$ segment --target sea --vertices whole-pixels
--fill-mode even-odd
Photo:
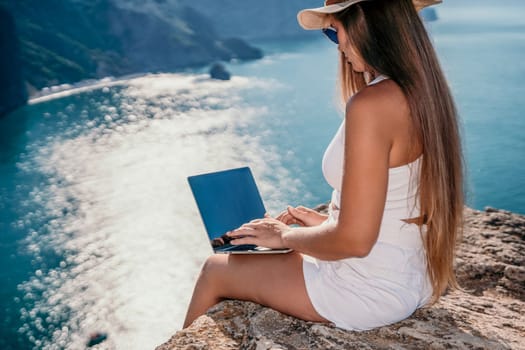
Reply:
[[[250,165],[269,213],[278,214],[287,204],[313,206],[329,201],[331,191],[321,175],[321,156],[343,117],[336,90],[337,48],[314,31],[308,39],[288,39],[256,42],[265,52],[265,59],[249,62],[230,62],[225,65],[232,74],[231,81],[209,80],[206,68],[170,73],[153,73],[121,78],[108,78],[86,84],[48,88],[26,106],[0,120],[0,349],[85,349],[90,335],[100,332],[108,338],[93,349],[153,349],[180,329],[200,266],[211,251],[186,179],[188,175]],[[525,214],[525,15],[525,3],[521,0],[485,1],[453,0],[435,7],[440,20],[427,25],[459,109],[467,173],[467,205],[480,210],[490,206]]]

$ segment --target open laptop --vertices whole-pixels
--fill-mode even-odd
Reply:
[[[210,173],[196,175],[188,177],[188,181],[196,202],[211,245],[215,253],[242,254],[264,254],[287,253],[292,249],[273,249],[251,245],[230,245],[231,238],[227,237],[226,233],[237,228],[250,221],[256,219],[263,218],[266,212],[265,208],[251,171],[249,167],[231,169]]]

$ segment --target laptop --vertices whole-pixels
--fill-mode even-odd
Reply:
[[[205,227],[212,248],[215,253],[237,254],[265,254],[288,253],[292,249],[273,249],[252,245],[231,245],[231,238],[227,237],[226,233],[237,228],[250,221],[256,219],[263,218],[266,212],[264,205],[251,171],[249,167],[244,167],[215,172],[189,176],[188,181]]]

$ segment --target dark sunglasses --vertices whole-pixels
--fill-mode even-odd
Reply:
[[[338,44],[339,44],[338,38],[337,35],[337,31],[333,28],[323,28],[322,31],[333,43]]]

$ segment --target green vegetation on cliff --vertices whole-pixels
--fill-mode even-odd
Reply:
[[[208,64],[217,60],[244,59],[256,59],[262,56],[261,51],[248,45],[239,39],[234,40],[219,38],[206,18],[191,8],[170,3],[169,10],[163,8],[161,2],[153,9],[147,7],[157,2],[144,2],[140,5],[128,6],[109,0],[52,0],[40,1],[18,0],[0,0],[0,6],[4,7],[14,18],[19,39],[24,80],[31,86],[37,89],[52,85],[77,82],[81,80],[153,71],[169,71],[184,67]]]

